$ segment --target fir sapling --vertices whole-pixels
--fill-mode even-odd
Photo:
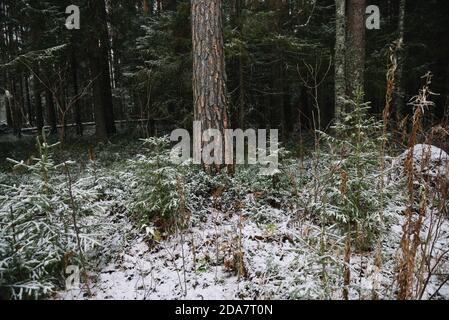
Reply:
[[[341,121],[334,126],[335,137],[320,131],[323,141],[328,143],[327,153],[322,154],[322,165],[324,171],[321,177],[322,183],[321,197],[315,205],[324,216],[325,220],[336,221],[346,230],[352,230],[358,239],[359,249],[366,249],[370,247],[381,225],[380,217],[383,204],[379,192],[378,186],[382,177],[379,173],[378,152],[381,141],[381,134],[382,124],[368,114],[369,104],[363,102],[363,95],[362,91],[357,91],[355,100],[347,100],[348,107],[351,111],[342,113]]]
[[[150,235],[159,239],[158,232],[170,231],[177,223],[180,216],[179,212],[180,206],[180,198],[177,190],[178,186],[178,179],[182,175],[181,170],[182,166],[173,164],[170,158],[169,140],[166,136],[161,138],[151,138],[144,140],[144,145],[147,149],[147,154],[138,156],[134,159],[130,161],[131,166],[136,173],[136,179],[133,183],[135,195],[130,203],[135,216],[139,225],[150,233]]]
[[[16,299],[36,299],[50,295],[64,284],[64,272],[68,264],[81,265],[82,253],[91,250],[99,245],[97,238],[108,229],[99,222],[104,211],[99,204],[95,204],[97,197],[95,191],[83,190],[77,182],[67,180],[61,172],[63,167],[67,167],[73,163],[54,164],[52,150],[56,146],[47,144],[45,137],[37,139],[39,156],[33,159],[35,163],[29,164],[12,160],[16,168],[25,168],[28,172],[19,185],[12,183],[1,185],[0,192],[0,296]],[[98,215],[96,219],[91,218]]]

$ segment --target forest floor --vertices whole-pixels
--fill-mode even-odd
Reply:
[[[279,299],[341,299],[343,290],[342,278],[344,253],[343,239],[331,233],[327,235],[329,249],[324,256],[320,251],[318,240],[321,234],[321,228],[310,221],[299,221],[297,215],[276,209],[265,211],[268,224],[261,224],[247,216],[231,215],[210,208],[210,214],[206,221],[164,241],[151,249],[140,235],[129,242],[113,261],[101,267],[98,274],[91,274],[95,279],[90,285],[91,297],[87,293],[87,289],[65,291],[57,294],[54,299]],[[395,270],[404,217],[398,215],[395,223],[391,225],[388,234],[382,242],[383,263],[381,268],[377,268],[375,251],[352,255],[350,267],[351,273],[350,299],[372,299],[375,287],[383,299],[394,299]],[[449,222],[446,218],[442,225],[436,247],[443,252],[449,246]],[[445,276],[432,276],[423,299],[427,298],[434,293],[445,280]],[[240,278],[236,275],[234,261],[236,254],[234,250],[243,251],[244,270]],[[444,284],[435,298],[449,299],[449,284]],[[447,274],[449,262],[446,258],[440,269],[441,273]],[[241,249],[236,248],[241,241]]]
[[[108,225],[108,229],[100,236],[96,246],[85,251],[87,277],[80,289],[58,290],[50,299],[343,299],[346,286],[349,299],[395,299],[397,294],[397,277],[401,243],[406,218],[403,204],[391,200],[385,209],[387,218],[382,234],[372,248],[365,250],[351,248],[348,259],[347,238],[336,223],[323,223],[297,200],[310,197],[310,186],[302,187],[294,199],[287,195],[266,196],[263,191],[251,190],[233,180],[234,186],[225,186],[219,191],[201,193],[200,206],[189,210],[187,228],[177,228],[173,232],[155,236],[154,229],[138,225],[129,210],[127,200],[133,189],[134,172],[128,163],[142,152],[140,142],[122,141],[94,148],[97,159],[94,185],[92,181],[92,168],[88,170],[87,142],[83,141],[68,148],[60,148],[54,155],[55,161],[77,156],[78,167],[74,187],[103,194],[97,201],[102,213],[97,217],[88,217],[89,224]],[[430,273],[422,272],[415,275],[422,278],[416,285],[424,284],[421,298],[449,299],[449,258],[446,253],[449,246],[449,218],[429,206],[420,232],[423,240],[432,247],[425,267],[431,269]],[[300,169],[297,174],[306,174],[312,159],[300,160],[295,158],[290,165]],[[25,142],[22,152],[18,148],[8,157],[21,156],[32,142]],[[2,163],[4,176],[9,176],[10,165]],[[193,186],[194,194],[201,185],[194,181],[186,181]],[[237,196],[234,189],[244,190]]]

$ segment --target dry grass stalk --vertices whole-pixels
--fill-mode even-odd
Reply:
[[[414,164],[414,147],[417,141],[417,136],[419,131],[422,127],[422,119],[426,108],[434,104],[428,99],[431,94],[430,87],[432,76],[428,72],[424,77],[425,83],[419,94],[411,100],[410,105],[414,107],[413,122],[412,131],[408,142],[409,150],[404,164],[407,177],[408,205],[405,212],[406,220],[403,226],[403,235],[400,244],[401,251],[397,273],[398,289],[397,298],[401,300],[413,299],[415,296],[413,287],[415,280],[415,275],[418,249],[421,244],[421,232],[427,209],[427,191],[425,186],[421,191],[418,197],[419,204],[416,221],[415,220],[415,205],[417,198],[415,188],[415,182],[418,179]],[[428,157],[420,162],[424,166],[428,161]]]

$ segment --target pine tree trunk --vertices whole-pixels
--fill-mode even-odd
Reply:
[[[38,76],[34,75],[33,80],[33,93],[35,105],[36,121],[36,126],[38,131],[38,135],[42,133],[42,129],[44,125],[43,108],[42,104],[41,89],[41,85],[40,80],[36,77]],[[40,71],[36,71],[37,73]]]
[[[203,131],[209,129],[218,129],[225,138],[224,130],[229,128],[227,91],[224,52],[222,2],[221,0],[191,0],[193,55],[193,84],[194,106],[194,119],[201,123]],[[218,164],[214,166],[216,170],[221,170],[224,166]],[[222,157],[224,162],[225,157],[223,144],[223,153]],[[206,170],[212,169],[205,166]]]
[[[244,63],[244,52],[241,46],[239,50],[238,63],[238,83],[239,87],[238,100],[238,113],[237,111],[238,119],[238,125],[242,130],[245,126],[245,76],[244,72],[245,68]],[[234,0],[233,3],[232,13],[233,23],[237,30],[240,38],[242,37],[243,27],[242,15],[243,5],[243,0]]]
[[[150,12],[150,7],[149,0],[143,0],[142,5],[144,14],[149,14]]]
[[[114,110],[113,106],[112,91],[110,68],[110,58],[110,42],[107,23],[107,15],[105,1],[103,0],[99,1],[97,0],[98,6],[98,16],[96,16],[100,18],[99,33],[100,53],[100,60],[99,60],[101,68],[102,82],[101,80],[105,117],[106,125],[108,136],[116,133]]]
[[[93,93],[94,115],[95,120],[96,136],[97,140],[102,141],[108,141],[108,133],[106,124],[106,120],[104,106],[102,94],[102,88],[100,76],[101,75],[101,71],[98,64],[98,59],[95,53],[99,51],[94,39],[94,42],[90,41],[89,57],[89,61],[91,77],[94,81],[93,86]]]
[[[8,72],[7,71],[4,75],[4,79],[6,86],[6,88],[4,89],[8,90],[9,94],[5,96],[5,104],[6,120],[7,126],[11,128],[13,126],[12,115],[12,107],[11,109],[12,100],[10,96],[11,92],[9,85],[11,83],[10,81],[10,77]]]
[[[346,0],[336,0],[336,28],[335,59],[335,117],[336,121],[340,121],[342,112],[345,105],[342,99],[345,97],[346,89],[345,81],[346,77],[345,72],[346,61],[345,56],[346,34]]]
[[[107,23],[107,14],[104,0],[90,0],[88,5],[89,15],[89,21],[91,21],[91,36],[88,47],[89,57],[89,61],[91,76],[94,81],[93,89],[94,101],[94,110],[96,126],[96,135],[98,140],[102,141],[106,141],[110,135],[116,133],[115,121],[113,108],[111,82],[109,66],[109,39]]]
[[[405,93],[403,85],[403,79],[404,57],[404,52],[403,48],[404,44],[405,19],[406,7],[406,0],[400,0],[399,7],[398,35],[398,44],[399,48],[398,53],[396,81],[396,97],[397,119],[399,121],[401,121],[405,114]]]
[[[288,110],[288,101],[286,101],[287,96],[285,83],[287,70],[284,55],[283,48],[276,46],[276,56],[277,58],[274,64],[271,72],[273,81],[273,90],[274,94],[272,96],[273,103],[272,104],[272,114],[271,118],[275,120],[275,125],[280,127],[283,140],[288,139],[289,132],[288,129],[289,125],[288,124],[289,119],[287,119]],[[283,26],[284,22],[288,21],[289,16],[289,11],[288,2],[277,0],[269,0],[268,3],[269,8],[274,12],[274,19],[273,24],[275,33],[280,35],[283,31]]]
[[[24,119],[26,122],[26,116],[25,118],[26,110],[26,101],[24,93],[24,86],[22,73],[18,72],[18,88],[19,92],[17,93],[18,103],[19,108],[18,111],[18,117],[20,125],[20,131],[22,128]]]
[[[28,121],[31,126],[33,125],[34,121],[34,117],[32,105],[31,101],[29,83],[29,79],[27,74],[25,74],[23,78],[25,87],[25,96],[27,108],[28,117]]]
[[[354,98],[354,94],[358,90],[364,91],[365,52],[365,20],[366,0],[348,0],[347,5],[347,31],[346,62],[347,72],[346,76],[347,90],[346,92],[349,97]]]
[[[53,94],[48,88],[46,91],[46,101],[48,116],[48,123],[50,127],[50,134],[53,135],[57,133],[57,118]]]
[[[63,81],[59,96],[56,100],[59,112],[61,128],[60,133],[60,139],[61,143],[65,143],[67,136],[68,113],[67,100],[67,92],[66,81]]]
[[[6,118],[6,122],[9,127],[12,127],[13,123],[12,118],[11,101],[11,99],[7,98],[5,100],[5,106]]]
[[[12,112],[13,134],[19,137],[21,136],[21,119],[20,104],[17,86],[15,77],[13,77],[11,82],[12,94],[13,97],[11,101],[12,103],[10,107],[11,107]]]
[[[76,131],[77,135],[82,136],[83,136],[83,129],[81,111],[81,106],[80,101],[78,96],[79,94],[78,80],[77,67],[78,69],[77,61],[75,55],[72,55],[71,67],[74,95],[74,99],[76,99],[73,106],[74,110],[73,110],[76,126]]]
[[[239,109],[238,113],[239,121],[239,127],[242,129],[246,128],[245,127],[245,84],[244,71],[244,67],[243,54],[241,49],[240,53],[239,58]]]
[[[443,121],[448,124],[449,124],[449,62],[448,65],[446,67],[446,83],[445,87],[446,97],[444,104],[444,117]]]

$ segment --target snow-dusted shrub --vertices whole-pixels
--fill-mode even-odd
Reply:
[[[161,138],[152,138],[144,140],[145,153],[137,156],[129,161],[132,174],[128,179],[132,195],[129,201],[129,205],[140,227],[144,228],[151,236],[155,238],[155,230],[164,231],[176,225],[185,213],[195,213],[195,220],[200,219],[209,213],[211,207],[223,211],[235,211],[241,202],[250,194],[257,194],[257,199],[261,201],[264,206],[267,202],[273,206],[278,206],[282,203],[292,199],[293,185],[292,179],[296,180],[294,174],[293,161],[288,159],[288,154],[285,150],[281,149],[279,172],[272,176],[266,176],[260,175],[261,170],[260,165],[236,166],[235,174],[231,175],[224,172],[211,174],[206,172],[198,165],[191,165],[191,160],[179,165],[172,162],[170,156],[170,142],[166,136]],[[180,213],[181,204],[186,212]]]
[[[296,193],[299,182],[297,177],[298,163],[291,156],[290,152],[283,148],[280,148],[278,152],[279,160],[279,166],[277,172],[270,176],[262,175],[260,174],[261,170],[260,165],[254,165],[243,167],[237,166],[236,173],[234,179],[235,184],[245,188],[251,192],[261,193],[262,198],[275,200],[281,202],[292,197],[292,195]]]
[[[83,254],[97,245],[96,238],[93,234],[99,235],[98,227],[95,222],[88,218],[92,215],[101,215],[103,211],[101,207],[95,203],[97,196],[95,192],[88,189],[84,189],[70,177],[70,163],[54,164],[51,149],[56,145],[48,145],[46,141],[38,140],[39,158],[34,158],[32,164],[14,161],[16,171],[25,169],[27,172],[21,174],[14,183],[6,179],[0,187],[0,297],[18,299],[38,298],[48,295],[63,284],[65,266],[73,264],[81,267]]]
[[[140,227],[144,228],[154,236],[154,226],[163,231],[171,229],[178,222],[180,205],[180,194],[184,188],[183,175],[181,171],[183,166],[174,164],[170,158],[170,143],[168,137],[157,138],[154,137],[144,140],[144,145],[146,149],[146,154],[139,155],[134,159],[130,160],[130,164],[134,174],[130,182],[133,194],[130,205],[134,215],[137,220]]]
[[[186,175],[186,189],[187,201],[190,211],[197,213],[201,215],[207,214],[208,208],[212,207],[227,212],[234,212],[243,209],[252,215],[263,216],[262,211],[266,208],[279,208],[293,203],[296,196],[299,178],[296,175],[298,165],[290,156],[288,152],[283,149],[280,152],[279,168],[277,173],[271,176],[261,175],[261,165],[236,165],[234,174],[230,175],[225,172],[213,174],[213,175],[206,173],[199,167],[191,166]]]
[[[232,204],[236,202],[244,191],[235,192],[232,176],[222,172],[213,174],[206,173],[200,166],[191,166],[186,174],[186,190],[187,204],[191,212],[194,212],[200,219],[210,213],[210,208],[212,207],[216,209],[231,210]]]

